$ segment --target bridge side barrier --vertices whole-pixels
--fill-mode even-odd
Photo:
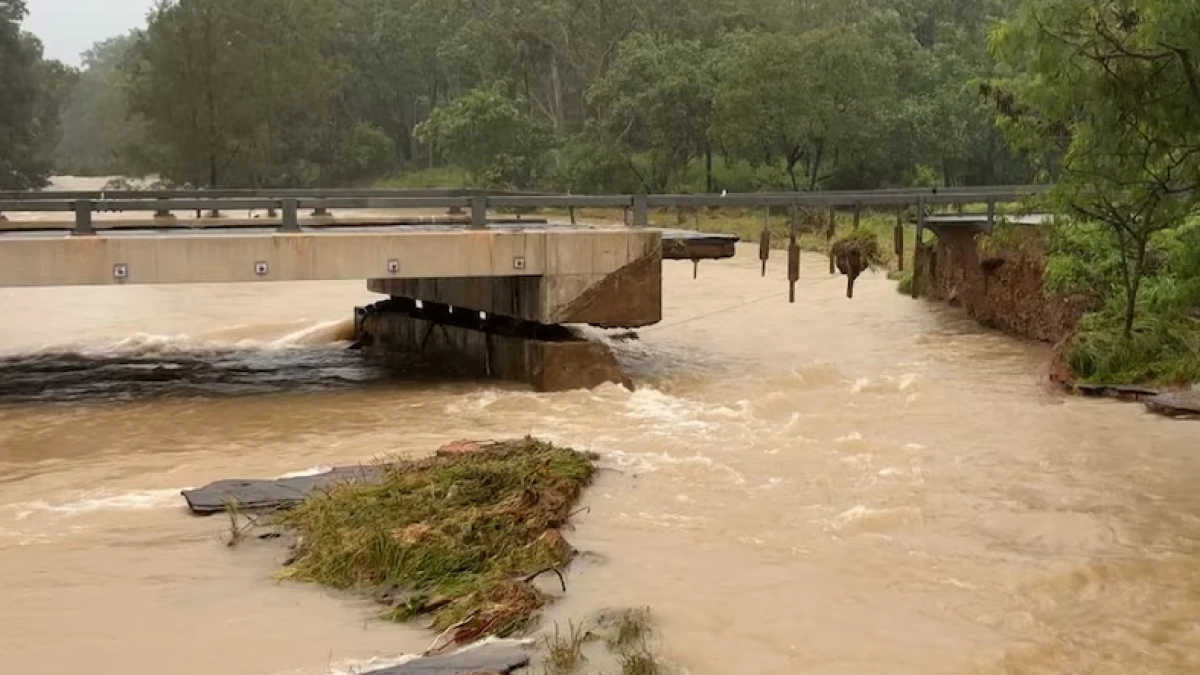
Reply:
[[[995,221],[995,204],[1018,201],[1047,192],[1048,186],[1021,186],[975,188],[820,192],[674,195],[600,195],[464,194],[470,191],[408,191],[350,190],[242,191],[240,197],[213,197],[212,194],[230,194],[238,191],[154,192],[107,193],[103,199],[62,197],[49,198],[50,193],[37,193],[39,198],[0,200],[0,211],[74,211],[77,232],[87,233],[112,226],[92,223],[92,213],[149,211],[161,216],[173,211],[266,210],[271,214],[281,208],[283,230],[298,231],[300,226],[294,211],[311,208],[320,215],[331,209],[471,209],[470,227],[486,228],[488,208],[613,208],[632,209],[634,227],[648,227],[651,208],[758,207],[795,207],[852,208],[858,216],[866,206],[906,207],[919,203],[922,215],[929,204],[987,203],[989,224]],[[258,194],[285,195],[273,197],[252,196]],[[154,195],[135,199],[128,195]]]

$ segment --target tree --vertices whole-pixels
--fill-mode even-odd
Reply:
[[[881,113],[894,88],[894,72],[888,55],[876,49],[863,31],[851,27],[839,29],[818,29],[799,34],[736,34],[726,40],[719,63],[720,78],[716,94],[716,133],[723,143],[745,157],[768,162],[782,161],[793,188],[817,189],[833,176],[836,170],[852,163],[856,157],[868,155],[873,144],[881,137]]]
[[[429,119],[419,125],[416,130],[417,138],[440,149],[447,160],[467,170],[475,183],[494,187],[523,188],[533,185],[540,174],[545,157],[552,144],[549,130],[542,124],[532,119],[523,111],[524,105],[521,99],[510,96],[501,82],[486,89],[473,90],[451,102],[434,110]]]
[[[139,119],[131,117],[126,94],[125,72],[121,68],[137,38],[133,33],[98,42],[84,54],[82,71],[68,97],[62,113],[62,136],[55,152],[55,162],[57,170],[84,175],[104,175],[130,173],[124,155],[129,149],[144,143],[145,130]]]
[[[292,0],[280,3],[227,0],[161,0],[130,44],[99,44],[72,99],[59,159],[69,164],[161,174],[171,182],[199,185],[290,185],[357,182],[449,161],[452,154],[418,138],[415,130],[438,109],[503,82],[504,96],[525,119],[550,134],[557,151],[530,176],[594,190],[671,189],[721,183],[826,188],[904,184],[937,173],[945,184],[1022,179],[1022,164],[1006,152],[990,111],[980,102],[976,80],[992,77],[983,38],[989,22],[1019,0],[624,0]],[[123,108],[132,122],[115,132]]]
[[[147,170],[155,170],[174,182],[213,186],[236,184],[260,185],[267,184],[292,185],[320,179],[322,162],[312,162],[312,155],[331,157],[325,144],[333,142],[336,65],[325,52],[336,24],[335,6],[324,0],[292,0],[288,2],[248,3],[237,0],[162,0],[152,13],[146,30],[139,35],[127,63],[128,82],[127,95],[130,108],[146,124],[147,140],[135,156]]]
[[[1122,332],[1126,342],[1133,336],[1140,292],[1151,261],[1151,248],[1158,232],[1179,226],[1196,208],[1200,173],[1200,78],[1193,56],[1200,48],[1200,18],[1192,4],[1166,0],[1027,0],[1018,16],[1002,25],[994,34],[993,47],[1000,62],[1018,74],[990,89],[1011,138],[1055,173],[1054,201],[1075,216],[1103,224],[1109,231],[1119,260],[1116,282],[1123,301]]]
[[[672,187],[693,158],[708,156],[708,186],[712,186],[710,130],[713,119],[713,81],[707,64],[708,56],[696,41],[660,41],[640,32],[625,40],[609,70],[591,86],[589,102],[593,107],[597,127],[613,145],[623,149],[632,170],[639,178],[645,192],[658,192]]]
[[[41,41],[20,29],[27,12],[23,0],[0,0],[0,189],[35,189],[46,185],[52,169],[51,154],[58,135],[58,114],[66,88],[70,86],[73,73],[59,62],[43,60]]]

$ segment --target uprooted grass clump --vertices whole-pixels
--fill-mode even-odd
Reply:
[[[857,264],[860,271],[870,268],[885,267],[887,262],[878,239],[875,234],[864,229],[859,229],[849,233],[835,242],[831,251],[838,262],[842,272],[846,274],[847,270],[841,267],[843,261]]]
[[[875,235],[865,230],[856,230],[836,242],[833,247],[831,253],[840,272],[848,277],[847,296],[853,298],[855,280],[866,270],[886,266],[886,260],[883,255],[879,242]]]
[[[431,614],[434,628],[451,633],[448,644],[464,644],[489,635],[505,636],[527,627],[547,598],[531,583],[538,574],[558,571],[568,563],[574,552],[559,532],[595,471],[591,456],[531,439],[480,446],[469,452],[441,455],[430,460],[389,465],[379,482],[342,484],[313,497],[295,509],[278,515],[278,523],[295,531],[297,539],[294,561],[283,574],[285,578],[371,592],[390,606],[389,617],[400,621]]]

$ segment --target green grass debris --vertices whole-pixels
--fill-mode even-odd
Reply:
[[[341,484],[311,498],[293,510],[277,514],[275,523],[293,530],[297,537],[293,563],[281,574],[282,578],[371,593],[390,606],[388,617],[400,621],[430,615],[432,627],[447,634],[446,646],[467,644],[487,636],[507,636],[527,627],[548,599],[531,582],[541,574],[560,571],[575,554],[560,532],[594,473],[592,456],[532,439],[480,445],[465,452],[442,453],[429,460],[390,464],[379,482]]]
[[[671,671],[652,645],[656,633],[649,608],[625,608],[603,611],[579,623],[570,622],[565,632],[556,624],[553,634],[548,635],[540,642],[541,674],[546,675],[572,675],[584,672],[585,664],[589,673],[606,673],[618,671],[623,675],[656,675]]]

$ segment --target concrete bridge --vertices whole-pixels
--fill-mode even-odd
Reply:
[[[659,323],[662,313],[661,263],[664,259],[701,260],[733,257],[737,237],[649,228],[651,209],[698,209],[706,207],[852,208],[917,206],[921,218],[929,204],[1001,203],[1040,193],[1041,187],[715,195],[602,196],[487,194],[456,191],[301,190],[161,192],[0,193],[0,286],[206,283],[360,279],[388,300],[356,313],[361,346],[386,352],[416,350],[446,354],[479,375],[532,381],[540,389],[563,389],[621,380],[620,369],[606,348],[577,338],[564,324],[633,328]],[[580,222],[577,208],[620,209],[629,225]],[[518,214],[549,208],[566,215],[551,221]],[[226,213],[224,218],[191,217],[205,211]],[[793,256],[798,256],[793,218]]]

